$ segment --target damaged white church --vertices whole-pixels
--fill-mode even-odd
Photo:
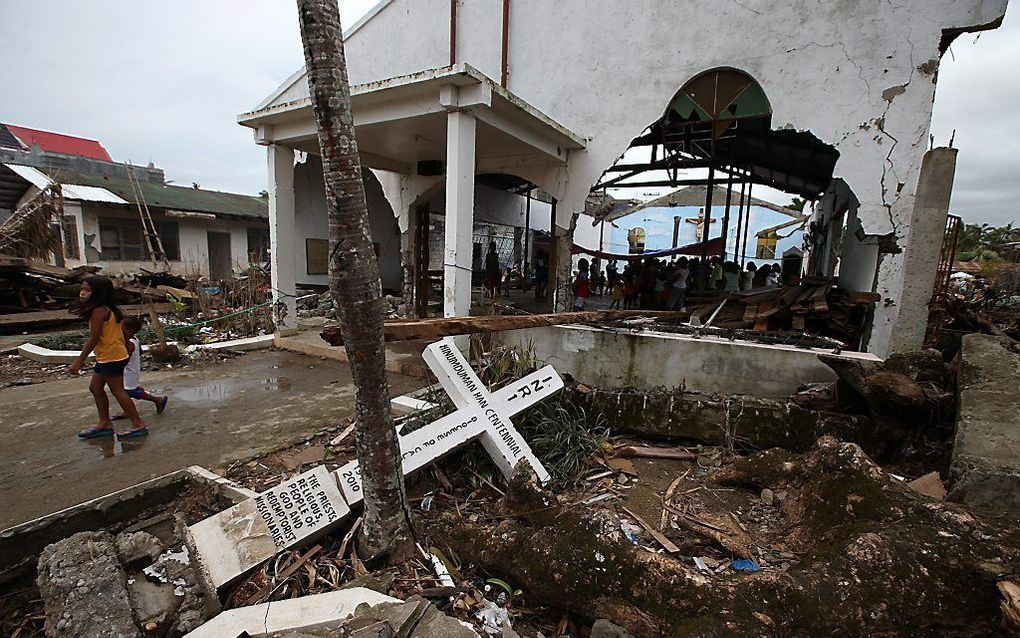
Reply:
[[[469,315],[474,233],[479,223],[553,231],[551,290],[561,296],[571,268],[570,249],[575,243],[593,247],[593,220],[583,217],[589,197],[622,185],[724,184],[740,189],[763,185],[807,199],[812,211],[805,242],[807,275],[837,276],[838,287],[881,295],[870,319],[865,349],[880,356],[921,347],[951,193],[956,151],[930,147],[929,131],[940,58],[958,35],[998,27],[1006,10],[1006,0],[912,0],[904,2],[741,2],[478,0],[382,0],[345,33],[356,129],[384,286],[412,295],[418,315],[427,311],[428,269],[442,269],[444,315]],[[322,283],[324,271],[312,267],[325,235],[326,213],[316,132],[305,76],[300,70],[240,120],[268,150],[273,284],[283,305],[281,332],[297,327],[293,296],[299,283]],[[429,259],[431,217],[442,218],[441,252]],[[625,164],[623,153],[639,146],[650,150],[644,162]],[[678,170],[708,169],[708,180],[678,180]],[[720,202],[708,201],[709,216],[720,217]],[[309,157],[295,164],[295,152]]]

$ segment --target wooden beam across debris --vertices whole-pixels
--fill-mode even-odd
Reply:
[[[0,328],[20,328],[37,327],[80,320],[85,328],[85,320],[75,315],[68,308],[59,310],[37,311],[18,313],[0,314]],[[148,311],[148,306],[139,304],[119,306],[126,315],[139,315]],[[172,310],[171,304],[167,303],[152,304],[158,313],[166,313]]]
[[[527,315],[494,315],[484,316],[394,320],[386,321],[384,330],[386,342],[426,339],[433,340],[455,335],[487,333],[558,325],[599,324],[614,321],[646,317],[661,319],[686,319],[690,313],[677,311],[615,310]],[[331,345],[338,346],[344,343],[339,326],[328,326],[320,333],[321,337]]]

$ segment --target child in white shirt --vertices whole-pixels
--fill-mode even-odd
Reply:
[[[127,348],[129,352],[129,359],[124,371],[123,380],[125,390],[130,398],[137,400],[146,400],[155,403],[157,414],[162,414],[166,408],[168,397],[149,394],[140,384],[141,359],[140,361],[141,350],[140,342],[135,336],[142,326],[141,318],[134,316],[129,316],[124,319],[123,325],[125,334],[127,338]]]

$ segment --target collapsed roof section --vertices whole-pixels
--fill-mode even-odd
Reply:
[[[683,184],[703,184],[706,180],[681,180],[678,176],[680,170],[710,167],[738,180],[761,184],[809,199],[816,199],[830,183],[839,152],[810,133],[787,129],[775,130],[771,129],[772,109],[765,92],[756,81],[741,71],[724,68],[704,72],[685,84],[672,100],[663,116],[632,142],[629,148],[650,148],[650,159],[646,162],[616,165],[608,169],[592,190],[627,187],[676,186]],[[649,172],[666,175],[638,181],[633,180]]]
[[[655,208],[704,206],[706,199],[707,184],[682,188],[662,196],[645,202],[641,202],[626,208],[615,210],[606,215],[604,219],[610,221],[627,216],[645,209]],[[763,207],[783,214],[800,221],[804,216],[801,212],[794,209],[782,206],[754,197],[747,197],[748,201],[751,206]],[[726,195],[726,188],[715,184],[713,200],[719,202],[725,201]]]

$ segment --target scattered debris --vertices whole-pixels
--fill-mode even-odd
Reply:
[[[629,445],[620,447],[615,449],[615,453],[621,457],[637,457],[667,459],[678,460],[697,460],[697,455],[682,449]]]
[[[917,492],[925,495],[939,501],[945,500],[947,495],[947,491],[939,476],[939,472],[931,472],[923,476],[907,483],[907,486]]]
[[[740,559],[730,562],[730,568],[736,571],[749,572],[757,572],[759,569],[758,565],[753,561],[745,559]]]

